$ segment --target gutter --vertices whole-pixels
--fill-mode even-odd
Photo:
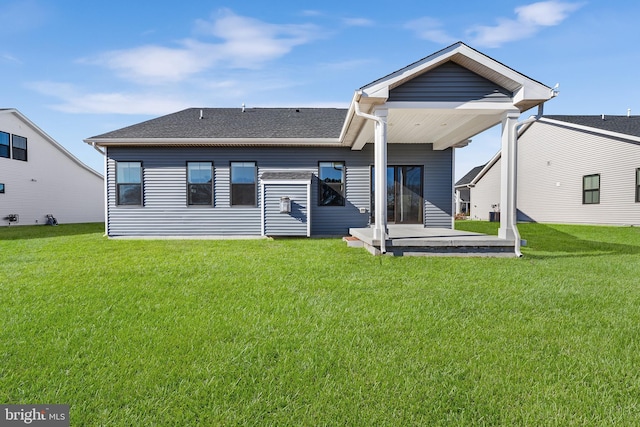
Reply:
[[[517,148],[518,138],[518,132],[517,134],[518,127],[530,124],[538,120],[543,114],[543,103],[538,106],[538,110],[537,114],[526,119],[520,122],[516,122],[512,125],[513,127],[512,131],[516,139],[515,144]],[[522,257],[521,248],[522,242],[520,234],[517,225],[517,185],[516,187],[515,203],[516,209],[516,216],[514,226],[514,231],[516,235],[515,244],[515,255],[518,257]],[[517,169],[516,171],[516,180],[517,178]],[[517,154],[516,156],[516,162],[517,160]]]
[[[360,96],[357,96],[358,99],[354,98],[354,110],[356,115],[370,120],[376,121],[380,126],[385,126],[382,118],[378,117],[370,114],[364,113],[360,110],[359,101]],[[380,240],[380,250],[382,254],[386,254],[386,233],[381,233],[382,237]]]

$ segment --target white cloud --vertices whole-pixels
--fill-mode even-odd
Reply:
[[[411,30],[420,38],[442,44],[449,44],[455,42],[455,38],[450,36],[443,28],[443,24],[439,20],[429,17],[423,17],[411,21],[405,24],[404,28]]]
[[[375,21],[365,18],[345,18],[342,20],[344,24],[348,26],[359,27],[366,27],[375,25]]]
[[[91,59],[82,59],[83,62],[102,65],[116,71],[122,77],[142,83],[152,84],[181,81],[200,72],[216,67],[251,69],[259,68],[265,63],[288,54],[294,47],[308,43],[320,37],[320,30],[313,24],[272,24],[248,17],[239,16],[227,9],[223,9],[211,20],[196,20],[196,34],[202,38],[214,37],[216,41],[212,42],[195,39],[188,39],[180,41],[173,47],[149,45],[107,52]]]
[[[146,93],[104,92],[88,93],[84,92],[72,84],[51,82],[36,82],[28,85],[31,89],[48,96],[58,98],[61,102],[49,106],[55,110],[68,113],[101,114],[131,114],[160,115],[186,108],[191,105],[187,102],[157,93]]]
[[[496,26],[477,26],[470,29],[469,34],[474,45],[481,47],[499,47],[505,43],[526,38],[534,35],[543,27],[554,26],[558,25],[568,17],[570,13],[580,8],[582,3],[569,3],[552,0],[539,2],[515,8],[516,19],[499,18]]]
[[[5,54],[1,54],[0,57],[3,61],[10,62],[17,64],[23,64],[23,61],[22,61],[16,57],[8,53],[3,53]]]

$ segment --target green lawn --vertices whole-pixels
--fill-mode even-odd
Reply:
[[[107,240],[101,224],[0,228],[0,403],[69,403],[72,426],[314,425],[486,425],[567,426],[638,425],[640,418],[640,228],[528,225],[519,227],[528,244],[521,259],[374,257],[362,249],[350,249],[339,239],[289,239],[246,241],[163,241]],[[495,234],[497,223],[459,222],[459,228]]]

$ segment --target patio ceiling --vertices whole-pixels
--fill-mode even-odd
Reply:
[[[453,146],[458,147],[465,146],[470,138],[485,130],[490,128],[501,122],[503,113],[509,110],[479,109],[431,109],[417,108],[413,109],[401,108],[389,108],[388,121],[388,132],[387,143],[415,144],[420,143],[432,143],[435,150],[442,150]],[[363,124],[352,145],[352,149],[361,149],[365,144],[374,142],[374,128],[372,124],[361,123]]]

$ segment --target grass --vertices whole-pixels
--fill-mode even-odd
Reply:
[[[158,241],[106,240],[100,224],[0,228],[0,323],[0,403],[70,403],[72,426],[202,425],[637,425],[640,411],[640,228],[523,224],[519,230],[528,242],[522,259],[374,257],[363,250],[350,249],[338,239],[290,239],[247,241]],[[461,222],[459,228],[495,234],[497,223]]]

